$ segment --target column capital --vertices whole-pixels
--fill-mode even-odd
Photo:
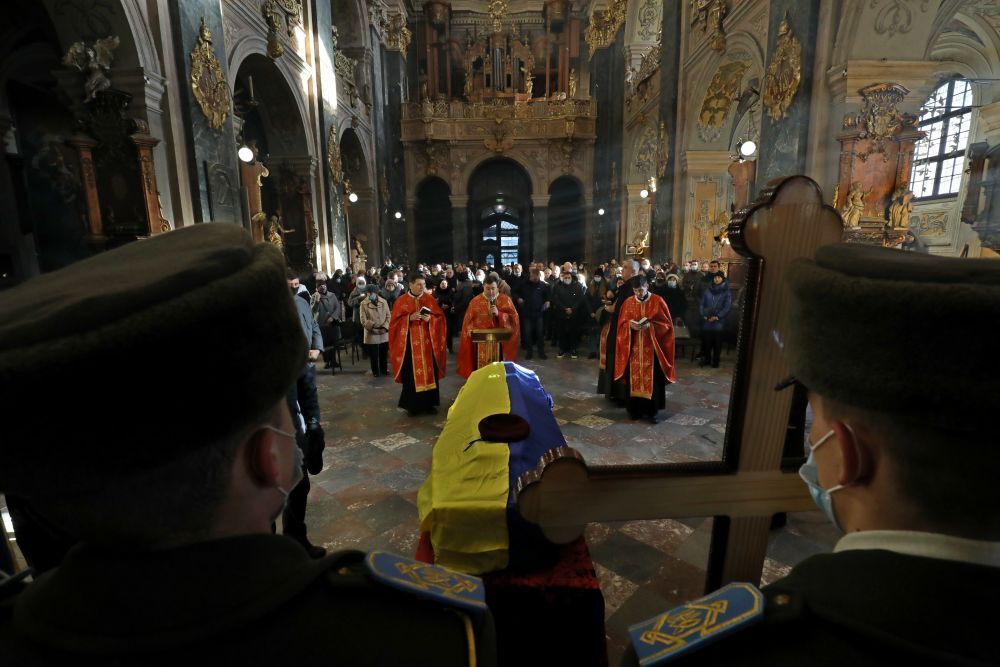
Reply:
[[[465,194],[451,194],[450,197],[450,202],[453,208],[461,207],[463,208],[467,206],[469,201],[469,196]]]

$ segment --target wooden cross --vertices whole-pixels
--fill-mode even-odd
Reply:
[[[749,260],[745,301],[722,461],[688,464],[605,467],[590,469],[576,451],[566,447],[551,451],[537,468],[524,474],[517,484],[517,503],[523,517],[540,525],[549,539],[562,544],[582,534],[585,523],[714,516],[707,582],[709,590],[733,581],[760,582],[773,514],[816,509],[794,467],[782,467],[782,453],[791,409],[792,391],[776,392],[774,386],[790,374],[781,354],[786,340],[784,321],[789,295],[783,279],[789,263],[797,257],[811,257],[819,246],[841,242],[843,226],[839,213],[824,203],[818,184],[803,175],[772,181],[751,206],[736,212],[728,230],[733,248]]]

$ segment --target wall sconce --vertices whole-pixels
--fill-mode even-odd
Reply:
[[[356,203],[359,198],[357,194],[352,190],[351,185],[349,179],[345,179],[343,185],[345,194],[347,195],[347,198],[350,203]]]
[[[603,208],[599,208],[597,212],[597,213],[599,216],[603,216],[605,213],[605,209]]]
[[[394,214],[395,219],[398,220],[402,219],[403,216],[401,212],[400,211],[396,211]]]
[[[357,203],[357,202],[359,198],[357,194],[353,192],[351,192],[348,196],[348,200],[352,203]]]

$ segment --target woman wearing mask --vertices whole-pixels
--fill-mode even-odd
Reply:
[[[455,328],[454,307],[454,295],[449,283],[446,279],[441,279],[438,283],[434,291],[434,296],[445,315],[446,323],[446,338],[447,348],[449,352],[453,352],[452,341]]]
[[[667,305],[673,321],[676,326],[684,326],[684,321],[686,317],[687,305],[687,301],[681,288],[679,277],[675,274],[667,274],[664,279],[662,287],[658,285],[654,292],[663,298]]]
[[[732,298],[725,275],[720,271],[713,275],[711,286],[703,292],[700,301],[700,312],[702,320],[701,338],[702,342],[700,366],[704,367],[711,363],[713,368],[718,368],[720,363],[723,327],[732,305]]]
[[[364,333],[364,344],[367,349],[373,377],[388,376],[388,331],[391,313],[387,301],[378,295],[378,287],[373,284],[366,287],[366,296],[359,306],[360,320]]]

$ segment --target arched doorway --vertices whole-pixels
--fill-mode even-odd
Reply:
[[[469,197],[469,223],[470,243],[477,261],[488,261],[495,266],[529,260],[532,254],[532,187],[530,177],[524,168],[515,161],[505,158],[498,158],[479,165],[470,178],[468,187]]]
[[[585,243],[585,213],[582,186],[578,180],[569,176],[564,176],[553,181],[549,188],[548,229],[548,241],[549,257],[553,260],[559,262],[571,261],[578,262],[584,259]]]
[[[352,268],[356,271],[363,264],[376,265],[382,261],[382,253],[380,227],[377,214],[376,194],[372,185],[368,163],[359,135],[353,128],[347,128],[342,135],[340,144],[346,187],[349,191],[344,204],[350,237],[351,259]]]
[[[241,184],[250,192],[251,208],[255,208],[253,190],[259,190],[260,211],[250,211],[253,236],[275,240],[275,232],[281,237],[289,266],[307,272],[315,268],[315,245],[317,234],[314,217],[312,194],[313,169],[300,112],[293,93],[284,76],[272,60],[261,54],[252,54],[242,61],[237,71],[234,96],[236,110],[242,119],[242,142],[256,149],[256,161],[241,167]]]
[[[458,261],[458,258],[453,258],[453,243],[452,206],[450,200],[450,188],[443,179],[436,177],[428,177],[417,186],[417,201],[415,211],[416,242],[417,260],[430,263]]]

